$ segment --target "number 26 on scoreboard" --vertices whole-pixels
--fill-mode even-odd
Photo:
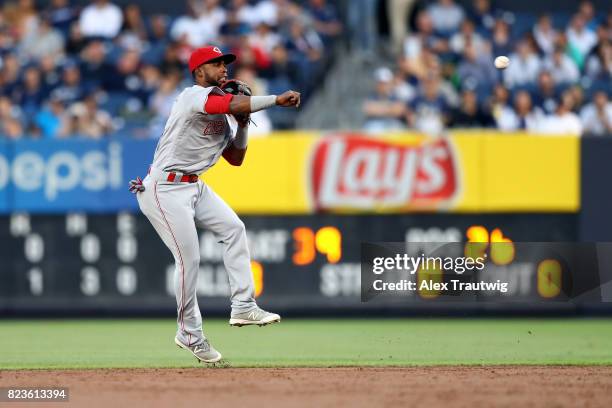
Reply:
[[[342,237],[341,233],[336,227],[330,226],[326,226],[319,229],[315,232],[312,228],[306,227],[298,227],[293,230],[294,249],[295,249],[292,260],[295,265],[302,266],[311,264],[316,258],[317,252],[325,256],[328,262],[334,264],[340,261],[342,254]]]

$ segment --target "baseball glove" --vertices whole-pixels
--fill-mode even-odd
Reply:
[[[226,93],[237,95],[252,96],[252,92],[249,86],[245,82],[235,79],[231,79],[221,84],[221,89]],[[234,116],[240,125],[240,126],[244,127],[250,123],[253,123],[250,118],[250,115],[246,114],[234,114]]]
[[[233,79],[229,79],[231,80],[226,81],[221,85],[221,89],[226,93],[229,93],[235,95],[239,95],[252,96],[252,92],[249,86],[244,82],[239,80]]]

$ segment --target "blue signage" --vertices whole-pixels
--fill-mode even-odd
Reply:
[[[0,212],[25,211],[39,213],[54,213],[70,211],[105,212],[115,212],[121,210],[133,210],[138,207],[136,199],[128,190],[128,181],[138,175],[145,176],[157,142],[150,140],[104,140],[100,141],[78,140],[25,140],[0,144]]]
[[[7,142],[0,140],[0,213],[9,212],[10,208],[9,202],[10,198],[10,194],[8,186],[10,181],[10,162],[8,159],[10,156],[10,149],[11,145]]]

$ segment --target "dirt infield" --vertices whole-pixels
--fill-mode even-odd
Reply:
[[[162,407],[225,406],[285,407],[302,406],[448,406],[471,407],[477,406],[526,407],[536,406],[559,407],[569,406],[594,407],[612,407],[612,367],[505,367],[426,367],[404,368],[348,368],[208,369],[127,369],[36,371],[0,371],[0,387],[49,386],[68,387],[70,391],[70,403],[46,404],[42,406],[128,407]],[[34,406],[26,403],[12,404],[0,403],[0,405],[21,407]]]

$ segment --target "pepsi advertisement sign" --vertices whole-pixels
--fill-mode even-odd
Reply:
[[[43,213],[54,213],[70,211],[107,212],[137,208],[137,202],[127,188],[129,180],[139,175],[144,177],[154,152],[156,141],[120,140],[106,140],[102,141],[74,140],[60,141],[51,140],[21,141],[0,143],[0,213],[20,211]]]

